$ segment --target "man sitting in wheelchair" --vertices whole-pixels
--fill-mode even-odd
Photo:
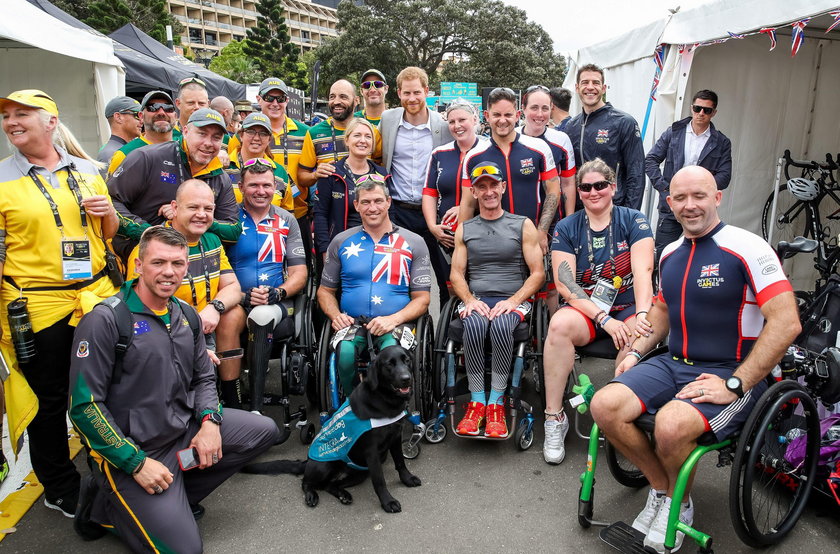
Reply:
[[[450,278],[454,292],[461,300],[458,310],[463,326],[463,340],[471,401],[467,404],[466,414],[457,427],[457,434],[478,435],[486,417],[485,436],[493,438],[505,438],[508,434],[503,396],[506,388],[512,360],[514,343],[513,331],[531,309],[528,299],[541,288],[545,280],[543,261],[536,228],[529,218],[505,212],[501,201],[507,187],[502,171],[494,162],[483,162],[471,172],[471,191],[479,206],[479,215],[463,223],[456,231]],[[485,367],[485,338],[489,334],[492,348],[491,367],[492,374],[489,398],[485,395],[484,381]]]
[[[759,237],[744,230],[721,222],[716,209],[722,199],[711,172],[693,165],[680,170],[672,179],[667,201],[684,230],[684,237],[664,248],[660,263],[661,290],[647,316],[652,330],[637,337],[625,359],[617,366],[615,380],[596,393],[591,404],[593,418],[616,448],[645,474],[651,486],[645,507],[632,526],[646,535],[644,544],[662,552],[672,496],[680,466],[695,447],[702,434],[711,433],[718,442],[738,431],[766,386],[765,378],[798,334],[800,327],[794,296],[773,249]],[[645,411],[656,413],[655,448],[634,422]],[[640,363],[641,358],[669,334],[669,352]],[[693,521],[693,507],[689,496],[680,509],[680,520],[690,526]],[[683,533],[678,532],[674,552],[682,545]]]
[[[293,299],[305,286],[307,275],[305,252],[298,223],[293,214],[272,204],[278,186],[274,172],[274,162],[263,158],[253,158],[241,168],[239,188],[242,194],[240,217],[243,229],[239,240],[228,248],[228,256],[243,292],[241,304],[233,308],[238,336],[247,327],[249,331],[249,382],[251,411],[262,410],[266,374],[274,340],[294,334]],[[241,359],[232,359],[225,362],[234,366],[232,373],[238,377]]]
[[[366,180],[356,186],[354,205],[361,217],[362,225],[353,227],[340,233],[331,241],[325,256],[323,272],[317,294],[319,304],[336,334],[333,341],[340,384],[345,395],[349,395],[355,385],[357,359],[362,350],[368,347],[366,334],[357,332],[360,327],[356,318],[365,318],[364,328],[373,336],[374,347],[378,351],[385,347],[398,344],[399,326],[413,322],[426,313],[430,302],[431,268],[428,250],[424,241],[419,235],[394,225],[389,218],[390,194],[385,184],[374,180]]]

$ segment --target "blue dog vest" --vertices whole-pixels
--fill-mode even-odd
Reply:
[[[367,467],[360,466],[352,462],[349,457],[349,452],[357,440],[365,433],[374,428],[386,426],[400,420],[408,414],[404,411],[394,418],[374,419],[359,419],[351,409],[348,398],[339,409],[324,425],[313,441],[308,452],[308,458],[318,462],[343,461],[350,467],[357,470],[367,470]]]

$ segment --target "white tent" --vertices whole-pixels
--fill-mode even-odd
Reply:
[[[649,103],[651,107],[644,139],[646,152],[669,125],[688,115],[692,94],[701,89],[713,89],[720,97],[715,125],[733,141],[733,178],[720,213],[726,221],[759,232],[762,205],[772,189],[777,158],[788,148],[796,159],[821,159],[840,150],[840,126],[836,115],[840,110],[840,26],[826,35],[825,31],[834,20],[827,12],[839,9],[836,0],[714,0],[631,31],[618,38],[582,49],[573,56],[564,86],[573,90],[577,68],[591,62],[606,68],[607,99],[618,108],[631,113],[643,126]],[[655,102],[648,102],[655,72],[653,54],[658,44],[665,44],[665,58]],[[791,56],[791,23],[811,17],[805,29],[805,41],[795,57]],[[777,27],[777,46],[771,53],[769,37],[758,30]],[[730,36],[748,34],[743,39]],[[726,42],[707,44],[720,39]]]
[[[16,90],[33,88],[45,91],[55,99],[58,105],[61,119],[74,133],[88,153],[94,155],[111,134],[103,116],[105,104],[112,98],[124,93],[124,72],[122,63],[115,57],[112,42],[108,37],[71,27],[24,0],[0,0],[3,15],[0,19],[0,96]],[[9,154],[8,143],[0,139],[0,159]]]

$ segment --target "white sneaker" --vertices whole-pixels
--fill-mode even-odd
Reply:
[[[671,497],[666,497],[655,519],[650,528],[644,541],[644,546],[649,547],[660,553],[665,553],[664,541],[667,529],[669,512],[671,505]],[[693,504],[689,496],[688,506],[681,508],[679,519],[685,524],[691,526],[693,523]],[[683,541],[684,533],[677,531],[676,536],[675,545],[671,552],[675,552],[679,550]]]
[[[646,535],[650,529],[652,524],[655,519],[666,496],[665,493],[658,494],[653,488],[650,488],[645,507],[639,514],[633,522],[632,527],[637,530]]]
[[[544,460],[550,464],[560,464],[563,460],[565,456],[565,452],[564,441],[569,429],[569,420],[564,414],[562,420],[546,420],[544,424],[545,436],[545,440],[543,448]]]

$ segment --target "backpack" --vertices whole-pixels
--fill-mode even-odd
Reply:
[[[801,315],[802,331],[795,341],[796,344],[808,350],[818,353],[828,347],[832,347],[838,344],[838,331],[840,331],[840,275],[835,274],[830,276],[825,285],[815,293],[813,300],[805,307]]]
[[[134,333],[134,323],[133,316],[125,303],[117,296],[112,296],[99,303],[108,307],[114,315],[118,333],[118,339],[114,349],[116,354],[111,384],[120,384],[123,369],[123,361],[126,353],[133,339]],[[182,305],[182,310],[193,332],[194,342],[198,340],[202,328],[197,312],[193,309],[187,309],[187,305],[179,300]]]

